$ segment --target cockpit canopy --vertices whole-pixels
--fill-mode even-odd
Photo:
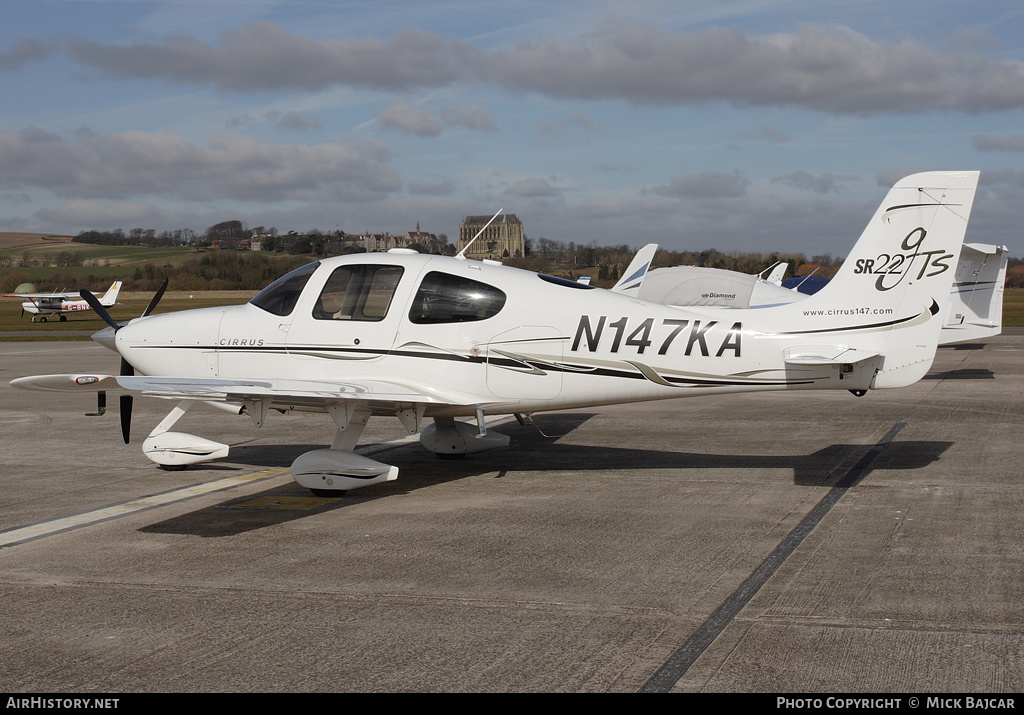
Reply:
[[[354,263],[339,266],[334,269],[321,290],[312,310],[312,317],[317,320],[381,321],[386,317],[405,271],[402,266],[383,263]],[[436,270],[426,273],[411,302],[408,318],[413,324],[438,324],[480,321],[496,316],[506,304],[506,293],[487,283]],[[277,316],[291,315],[310,277],[321,265],[320,261],[301,267],[276,280],[252,299],[250,303]]]

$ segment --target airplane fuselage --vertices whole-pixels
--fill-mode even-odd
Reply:
[[[315,265],[290,309],[280,316],[255,302],[239,306],[194,310],[136,320],[116,333],[117,349],[141,374],[256,380],[271,375],[290,375],[313,381],[389,379],[402,375],[421,385],[453,385],[475,404],[489,403],[488,412],[527,412],[623,402],[753,390],[828,388],[868,389],[876,367],[871,361],[843,370],[834,365],[786,365],[783,349],[807,339],[785,333],[786,311],[723,319],[719,313],[668,306],[504,266],[435,256],[384,253],[327,259]],[[329,284],[338,271],[371,275],[390,274],[383,289],[346,283],[346,295],[334,294]],[[428,407],[426,414],[473,414],[467,406]],[[337,303],[340,311],[317,313],[326,293]],[[360,300],[380,302],[361,314]],[[357,312],[338,315],[354,306]]]
[[[29,301],[23,302],[21,306],[26,313],[43,316],[68,314],[93,310],[85,300],[67,300],[60,298],[49,299],[45,298],[39,298],[35,302]]]

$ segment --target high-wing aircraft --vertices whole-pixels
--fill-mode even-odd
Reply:
[[[535,412],[630,402],[757,391],[840,389],[862,396],[869,390],[907,386],[921,378],[932,364],[941,327],[940,311],[949,294],[978,181],[978,172],[931,172],[908,177],[894,185],[829,286],[800,302],[767,308],[731,310],[678,307],[489,262],[418,254],[407,249],[329,258],[301,267],[272,283],[245,305],[149,315],[159,295],[141,318],[103,330],[94,337],[120,353],[121,375],[75,374],[23,377],[11,381],[13,387],[44,390],[122,391],[122,424],[126,441],[132,393],[178,401],[145,441],[142,450],[152,460],[169,468],[226,456],[229,446],[170,429],[198,401],[240,406],[260,428],[273,410],[326,411],[338,430],[331,446],[301,455],[290,465],[294,480],[326,495],[396,478],[398,469],[352,452],[370,416],[393,415],[430,451],[449,458],[507,445],[509,438],[486,428],[485,415],[513,414],[526,423]]]
[[[47,316],[58,315],[61,322],[66,321],[66,314],[92,310],[92,306],[79,293],[65,292],[55,293],[20,293],[4,294],[3,297],[11,297],[25,299],[22,305],[22,313],[28,313],[32,315],[31,322],[36,322],[37,318],[42,322],[47,322]],[[122,281],[115,281],[99,300],[100,304],[104,307],[110,307],[115,305]]]
[[[781,284],[760,277],[722,269],[690,266],[677,266],[651,270],[634,293],[641,299],[678,306],[698,306],[726,308],[763,308],[804,300],[828,283],[827,279],[814,276],[792,279]],[[1003,291],[1008,264],[1007,247],[969,242],[961,247],[952,286],[942,314],[943,324],[938,344],[945,345],[997,335],[1001,332]],[[772,276],[780,277],[777,267],[773,267]],[[808,284],[813,286],[805,291]]]

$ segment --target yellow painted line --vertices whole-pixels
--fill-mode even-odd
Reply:
[[[209,493],[283,475],[289,473],[289,468],[274,468],[200,484],[160,494],[149,496],[77,515],[61,518],[0,533],[0,548],[128,515],[137,512],[200,496]]]

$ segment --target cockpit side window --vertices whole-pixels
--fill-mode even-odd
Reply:
[[[275,315],[286,316],[292,312],[301,293],[309,278],[319,266],[320,262],[314,262],[301,267],[283,276],[272,283],[251,299],[250,303]]]
[[[363,264],[340,266],[331,274],[313,308],[313,317],[318,320],[381,321],[386,316],[403,271],[402,266]]]
[[[413,301],[409,316],[411,322],[417,324],[431,324],[479,321],[495,316],[502,308],[506,301],[506,294],[497,288],[481,282],[436,271],[429,273],[425,276]]]

